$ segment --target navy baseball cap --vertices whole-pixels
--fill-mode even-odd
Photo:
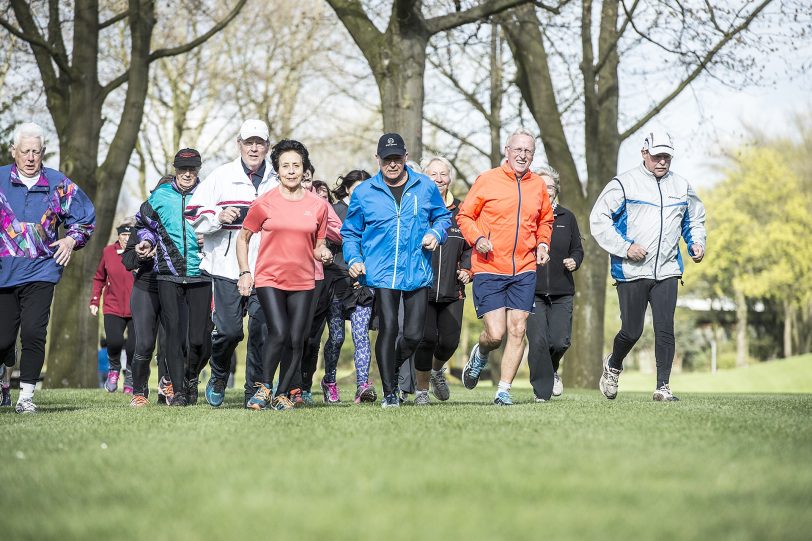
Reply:
[[[380,158],[384,158],[392,156],[406,156],[406,151],[405,144],[403,139],[398,133],[386,133],[379,140],[377,150],[377,154]]]

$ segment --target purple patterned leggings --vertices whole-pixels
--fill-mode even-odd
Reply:
[[[350,317],[352,339],[355,347],[354,357],[357,385],[367,383],[371,356],[371,350],[369,336],[369,326],[372,310],[372,306],[356,306]],[[328,338],[324,347],[325,373],[324,381],[332,384],[336,379],[336,372],[340,351],[345,339],[345,324],[343,314],[343,305],[341,300],[333,298],[328,310]]]

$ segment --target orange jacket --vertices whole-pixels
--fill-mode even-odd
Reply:
[[[536,247],[543,242],[549,247],[554,217],[545,184],[539,176],[528,171],[518,182],[511,167],[506,161],[502,166],[485,172],[478,177],[461,206],[457,219],[462,234],[473,247],[481,237],[488,238],[493,245],[493,251],[483,255],[474,248],[471,259],[473,273],[488,273],[504,275],[514,275],[524,272],[536,270]]]

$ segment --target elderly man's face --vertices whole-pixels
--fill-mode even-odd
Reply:
[[[656,178],[660,178],[667,174],[670,168],[672,157],[666,153],[654,155],[650,155],[647,150],[643,150],[642,153],[646,169],[653,173]]]
[[[264,140],[260,137],[251,137],[246,140],[239,139],[238,143],[242,160],[250,169],[254,171],[258,170],[262,162],[265,160],[269,150],[269,145],[268,141]]]
[[[38,137],[21,137],[20,145],[13,145],[11,151],[13,159],[14,158],[18,171],[28,177],[32,177],[40,171],[45,148],[42,146]]]
[[[182,167],[180,168],[175,168],[177,185],[181,190],[185,192],[191,189],[195,184],[199,169],[194,167]]]
[[[408,158],[408,155],[399,156],[393,155],[394,156],[378,157],[378,163],[385,181],[392,183],[396,183],[402,180],[405,170],[405,164]]]
[[[510,138],[505,148],[506,157],[510,166],[517,175],[524,175],[528,170],[533,160],[535,149],[535,143],[532,137],[523,134],[519,134]]]

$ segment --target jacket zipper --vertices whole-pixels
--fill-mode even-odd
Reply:
[[[224,257],[229,253],[231,240],[232,240],[232,233],[230,230],[229,233],[226,251],[224,253]]]
[[[188,250],[186,234],[186,229],[185,204],[186,194],[182,192],[182,196],[181,203],[182,201],[182,206],[181,210],[183,242],[184,252],[184,266],[188,268]],[[187,271],[185,268],[185,275]]]
[[[654,280],[657,281],[657,273],[659,261],[660,251],[660,247],[662,242],[663,226],[663,198],[660,180],[657,180],[657,184],[660,197],[660,225],[658,243],[656,257],[654,264]]]
[[[520,183],[520,179],[518,177],[515,182],[517,182],[518,198],[517,214],[516,229],[514,241],[514,247],[512,253],[512,264],[513,270],[512,274],[514,277],[516,273],[515,256],[515,252],[517,247],[519,234],[521,210],[522,198]]]

